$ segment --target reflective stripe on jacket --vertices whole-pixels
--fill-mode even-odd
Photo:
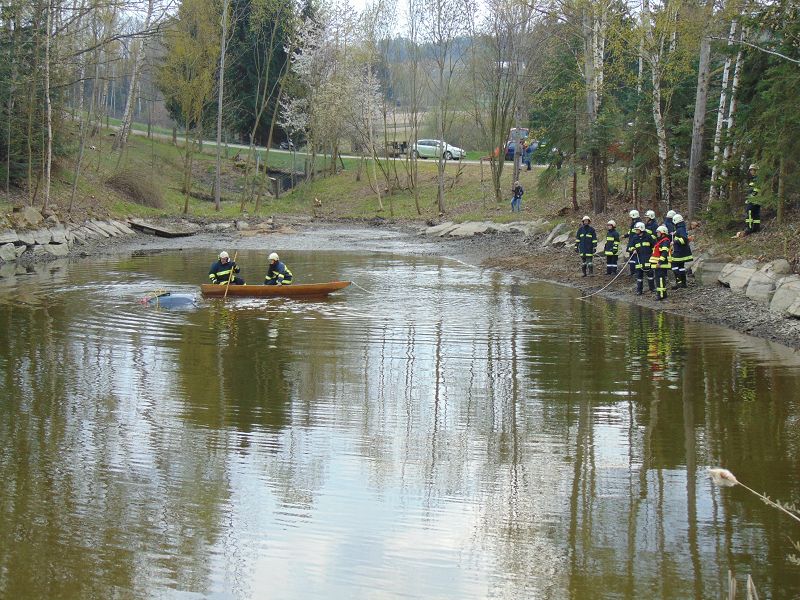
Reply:
[[[597,237],[596,232],[591,225],[582,225],[577,232],[576,237],[575,244],[577,252],[582,256],[592,256],[596,250],[597,244]]]
[[[659,268],[666,269],[670,268],[670,236],[662,234],[656,242],[651,256],[649,260],[652,268]]]
[[[633,248],[636,252],[634,259],[637,269],[641,269],[648,265],[648,262],[652,253],[654,238],[646,229],[645,231],[637,233],[633,240],[634,241]]]
[[[620,238],[618,231],[614,228],[608,231],[605,243],[604,252],[605,256],[616,256],[619,254]]]
[[[685,223],[678,223],[673,238],[672,262],[687,262],[693,260],[692,251],[690,245]]]
[[[271,284],[288,285],[292,283],[293,275],[286,265],[280,261],[277,262],[269,266],[265,279],[265,284]]]
[[[208,278],[214,283],[220,283],[225,284],[229,281],[231,274],[231,270],[235,273],[239,273],[240,269],[236,263],[230,260],[223,265],[220,260],[216,262],[210,267]]]

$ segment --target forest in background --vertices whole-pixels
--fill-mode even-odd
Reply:
[[[695,1],[523,0],[378,0],[359,13],[343,3],[241,0],[5,0],[0,11],[0,175],[4,192],[48,208],[54,168],[72,183],[69,211],[78,191],[88,151],[113,118],[118,119],[110,151],[118,154],[117,169],[125,171],[125,149],[134,122],[167,132],[183,150],[185,211],[192,187],[193,159],[204,138],[217,141],[215,204],[221,203],[221,148],[227,141],[244,143],[242,209],[266,193],[259,163],[267,164],[269,148],[284,140],[305,148],[308,178],[339,171],[343,152],[356,154],[381,208],[384,198],[403,190],[419,201],[420,177],[416,158],[388,160],[392,141],[434,137],[487,156],[495,201],[505,200],[503,152],[511,127],[526,126],[540,143],[539,159],[550,164],[541,181],[571,189],[573,208],[603,213],[611,197],[637,207],[678,208],[724,224],[741,219],[746,167],[758,163],[764,204],[781,222],[800,199],[800,98],[800,7],[790,0],[746,2],[739,0]],[[447,162],[442,156],[437,167],[439,212],[448,212]],[[266,158],[256,152],[256,146],[266,146]]]

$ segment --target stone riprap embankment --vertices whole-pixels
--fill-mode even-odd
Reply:
[[[771,311],[789,317],[800,318],[800,275],[794,274],[788,261],[779,259],[764,263],[753,260],[747,260],[740,263],[730,262],[722,258],[700,257],[695,261],[694,270],[696,277],[703,285],[721,285],[728,288],[733,292],[747,297],[768,307]]]
[[[27,207],[18,213],[13,214],[10,220],[15,227],[9,228],[0,228],[0,265],[13,267],[17,263],[44,260],[67,256],[75,246],[82,246],[105,239],[132,235],[136,233],[124,222],[112,219],[90,219],[80,222],[61,223],[52,215],[45,219],[35,208]]]

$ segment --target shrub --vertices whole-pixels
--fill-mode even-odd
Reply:
[[[163,196],[159,187],[153,183],[152,179],[143,173],[131,170],[122,170],[111,177],[106,181],[109,186],[123,194],[132,201],[143,206],[158,208],[163,208]]]

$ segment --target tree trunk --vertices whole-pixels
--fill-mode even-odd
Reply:
[[[705,36],[701,40],[698,70],[698,75],[693,124],[689,166],[688,191],[688,216],[690,221],[693,219],[700,204],[701,172],[703,154],[704,132],[706,116],[708,92],[710,77],[710,50],[711,46],[709,37]],[[707,4],[707,10],[709,14],[713,9],[713,4]]]
[[[131,130],[133,115],[133,104],[137,89],[140,71],[145,58],[144,39],[142,39],[139,46],[135,47],[132,62],[132,70],[129,88],[121,123],[112,148],[115,151],[124,147],[126,143]],[[153,11],[154,0],[148,0],[148,7],[144,27],[145,31],[149,29]]]
[[[226,52],[228,16],[228,0],[224,0],[222,11],[222,21],[220,45],[220,58],[218,91],[217,112],[216,145],[216,162],[215,185],[215,211],[219,212],[221,205],[221,157],[222,135],[222,117],[224,90],[224,76]]]
[[[784,221],[785,207],[786,203],[785,182],[787,174],[786,159],[785,155],[783,153],[780,158],[779,165],[778,197],[777,216],[777,224],[782,225]]]
[[[727,141],[723,157],[723,161],[726,165],[733,152],[733,139],[732,134],[734,127],[735,119],[735,115],[738,105],[738,100],[737,96],[740,79],[743,56],[742,46],[740,44],[740,49],[737,54],[730,94],[730,102],[727,119],[727,131],[726,135]],[[740,40],[743,40],[746,34],[744,27],[743,27],[740,34]],[[727,170],[723,170],[723,177],[727,174]]]
[[[46,25],[44,79],[45,90],[47,138],[46,137],[45,189],[43,206],[43,210],[49,209],[51,180],[53,131],[52,130],[52,104],[50,90],[51,32],[52,16],[52,5],[51,0],[47,1]]]
[[[720,170],[721,146],[723,126],[726,118],[728,83],[731,64],[731,59],[728,55],[724,64],[722,81],[715,132],[714,139],[714,147],[713,160],[709,198],[709,202],[716,200],[718,197],[719,189],[717,182]],[[733,44],[735,34],[737,26],[737,22],[735,20],[731,22],[731,27],[728,39],[728,47]]]

